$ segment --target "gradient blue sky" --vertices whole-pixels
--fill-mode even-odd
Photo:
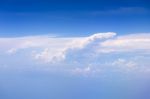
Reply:
[[[149,91],[150,93],[150,38],[150,0],[0,0],[0,99],[150,99]]]
[[[150,6],[149,8],[150,1],[146,0],[85,0],[31,0],[1,0],[0,3],[0,36],[2,37],[7,36],[5,37],[16,36],[32,35],[43,34],[56,34],[64,36],[85,36],[88,34],[90,34],[98,32],[106,32],[111,31],[116,32],[120,34],[132,33],[136,33],[143,32],[141,33],[149,32],[150,21],[149,16],[150,18]]]

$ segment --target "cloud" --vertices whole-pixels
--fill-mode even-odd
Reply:
[[[75,75],[79,75],[86,76],[86,77],[93,76],[102,72],[101,71],[100,69],[96,69],[89,66],[88,67],[80,68],[76,68],[71,71],[71,73]]]
[[[64,60],[66,56],[68,50],[73,49],[82,49],[90,43],[93,42],[98,39],[107,39],[112,37],[116,35],[116,33],[110,32],[108,33],[99,33],[92,35],[88,37],[78,37],[62,38],[58,38],[46,36],[25,37],[19,38],[2,38],[0,39],[1,43],[0,47],[1,46],[5,50],[7,50],[7,53],[11,54],[24,49],[31,49],[35,52],[32,55],[35,59],[42,60],[45,62],[52,62]]]
[[[125,71],[124,72],[126,71],[127,73],[130,72],[136,72],[134,71],[138,72],[140,72],[138,71],[142,68],[140,67],[138,67],[138,63],[133,60],[134,59],[130,60],[124,59],[118,58],[120,59],[117,59],[112,62],[112,67],[113,65],[115,69],[116,68],[121,71]]]
[[[146,34],[135,34],[123,36],[118,36],[117,38],[105,41],[101,43],[100,44],[99,52],[103,51],[108,52],[133,52],[137,51],[141,52],[145,53],[143,52],[148,52],[149,54],[150,50],[150,34],[148,33]]]
[[[38,60],[44,61],[46,63],[50,63],[48,62],[53,63],[58,62],[64,60],[65,58],[65,52],[64,51],[66,50],[61,50],[61,49],[57,51],[53,51],[53,54],[52,51],[49,49],[48,48],[44,49],[42,52],[34,54],[33,53],[33,57]],[[57,50],[57,49],[56,48],[56,50]]]
[[[47,38],[51,37],[49,36],[31,36],[27,37],[23,37],[11,38],[0,38],[0,44],[1,50],[5,51],[6,49],[7,51],[7,52],[11,54],[12,53],[14,53],[18,51],[18,50],[25,49],[29,48],[34,47],[46,46],[48,42],[49,42]]]
[[[134,14],[144,14],[149,13],[148,9],[141,7],[120,7],[120,8],[108,10],[102,11],[96,11],[92,12],[92,15],[126,15],[131,14],[129,15]]]
[[[74,74],[82,75],[80,74],[84,75],[87,75],[92,72],[91,68],[89,67],[85,67],[87,68],[75,68],[73,71]]]
[[[18,51],[25,49],[32,49],[36,51],[37,52],[41,51],[41,53],[41,55],[37,55],[37,58],[41,56],[42,58],[44,54],[45,54],[49,56],[59,56],[61,52],[61,55],[65,55],[69,49],[76,49],[81,50],[86,48],[87,47],[96,46],[94,47],[96,48],[91,50],[96,50],[99,52],[112,52],[131,51],[138,51],[142,50],[143,52],[148,51],[150,50],[150,44],[149,46],[150,40],[150,34],[148,33],[136,34],[120,36],[116,36],[116,33],[110,32],[107,33],[97,33],[87,37],[74,37],[62,38],[46,36],[35,36],[29,37],[11,38],[0,38],[0,43],[1,51],[5,51],[9,53],[15,53]],[[44,50],[42,51],[40,50]]]
[[[92,75],[99,74],[99,72],[108,72],[106,73],[113,72],[128,72],[126,73],[132,72],[130,73],[137,72],[148,72],[150,63],[149,61],[150,49],[150,34],[148,33],[133,34],[123,35],[120,36],[113,32],[108,32],[106,33],[98,33],[85,37],[62,37],[40,36],[21,37],[13,38],[0,38],[0,64],[5,64],[10,68],[17,68],[18,64],[20,69],[21,68],[25,68],[20,66],[31,66],[35,68],[45,68],[45,66],[47,70],[53,69],[52,70],[56,71],[61,70],[66,71],[70,71],[74,74],[85,75]]]
[[[119,52],[117,53],[126,52],[133,52],[150,53],[150,34],[148,33],[127,35],[121,36],[116,36],[116,33],[110,32],[107,33],[97,33],[87,37],[74,37],[62,38],[58,37],[42,36],[21,37],[19,38],[0,38],[0,42],[1,52],[5,51],[9,54],[16,53],[19,51],[25,50],[27,49],[32,51],[29,52],[34,52],[32,55],[34,59],[43,61],[47,63],[52,63],[65,60],[68,54],[73,55],[74,53],[79,54],[80,52],[80,55],[85,53],[90,54],[90,52],[91,52],[97,55],[101,53],[110,53]]]
[[[124,67],[122,66],[130,67],[131,68],[136,66],[136,63],[131,61],[128,61],[124,59],[120,59],[119,57],[119,59],[113,62],[112,65],[116,65],[114,66],[118,65],[116,66],[121,66]]]

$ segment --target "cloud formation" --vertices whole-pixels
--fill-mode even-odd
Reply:
[[[21,60],[26,64],[35,63],[34,65],[37,63],[44,65],[52,66],[57,65],[61,65],[65,66],[65,67],[61,69],[69,69],[74,73],[86,75],[84,74],[93,74],[100,71],[102,72],[111,70],[112,71],[133,71],[131,70],[138,71],[136,70],[143,71],[143,72],[150,69],[149,66],[150,64],[148,60],[149,60],[150,52],[150,34],[146,33],[127,35],[118,36],[116,33],[112,32],[107,32],[109,33],[97,33],[90,36],[84,37],[63,37],[39,36],[24,37],[10,38],[0,38],[0,54],[4,57],[0,57],[2,61],[0,61],[0,64],[14,63],[13,60]],[[54,68],[58,70],[59,67]],[[12,58],[15,57],[14,59]],[[5,61],[6,63],[3,62]],[[8,62],[11,61],[13,62]]]
[[[65,59],[66,54],[69,49],[82,49],[86,46],[92,42],[95,42],[96,40],[107,39],[112,37],[116,35],[116,33],[112,33],[111,32],[107,33],[99,33],[92,35],[88,37],[81,37],[59,38],[55,38],[47,36],[39,36],[31,37],[13,38],[1,38],[0,40],[1,44],[0,46],[5,50],[7,50],[7,53],[11,54],[15,53],[20,50],[27,49],[36,49],[32,51],[35,51],[34,55],[35,59],[40,59],[46,62],[54,62],[56,60],[60,61],[61,60]],[[41,50],[43,51],[38,51],[36,50]]]

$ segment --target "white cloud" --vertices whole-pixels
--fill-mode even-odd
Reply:
[[[87,76],[85,77],[93,76],[93,75],[101,73],[101,70],[99,69],[95,69],[91,67],[87,66],[89,67],[80,68],[76,68],[71,71],[73,74],[78,75]]]
[[[47,48],[42,51],[43,52],[38,53],[34,53],[33,56],[35,59],[40,60],[46,63],[50,63],[48,62],[53,63],[58,62],[64,60],[65,58],[65,51],[64,53],[62,49],[62,51],[60,50],[57,51],[57,49],[55,50],[51,50]]]
[[[38,62],[42,62],[42,66],[44,65],[49,66],[53,69],[57,65],[61,65],[65,66],[64,69],[66,68],[70,70],[74,73],[77,74],[88,75],[93,74],[100,71],[98,70],[101,70],[108,71],[109,69],[123,71],[133,71],[140,70],[144,71],[149,68],[147,67],[150,65],[149,61],[150,49],[150,35],[149,33],[145,33],[119,36],[112,32],[107,32],[109,33],[97,33],[93,35],[85,37],[64,37],[38,36],[27,37],[9,38],[0,38],[0,54],[2,55],[0,58],[0,63],[8,65],[8,63],[13,64],[17,64],[21,65],[23,61],[24,64],[28,62],[28,66],[35,65],[34,62],[38,64],[39,66]],[[143,55],[143,58],[138,58],[132,61],[132,57],[141,56]],[[134,55],[128,55],[129,52],[133,54]],[[91,66],[88,65],[91,64]],[[118,55],[119,57],[116,56]],[[31,65],[29,64],[32,63]]]
[[[66,56],[68,50],[73,49],[82,49],[87,45],[92,42],[93,42],[98,39],[105,39],[110,38],[116,35],[116,33],[110,32],[108,33],[98,33],[88,37],[71,38],[62,38],[64,39],[56,38],[54,39],[58,39],[58,42],[55,43],[54,41],[53,43],[59,46],[52,48],[51,49],[51,44],[47,45],[50,46],[45,49],[43,49],[45,50],[39,53],[41,54],[37,54],[35,55],[36,59],[41,59],[45,61],[45,62],[49,62],[54,63],[52,62],[58,61],[56,62],[64,60]]]
[[[35,36],[29,37],[9,38],[0,38],[0,44],[1,52],[4,51],[5,51],[10,54],[15,53],[18,51],[20,51],[23,49],[31,49],[31,53],[33,50],[34,52],[32,55],[35,59],[44,61],[45,62],[55,62],[65,60],[67,54],[69,50],[79,50],[83,51],[86,47],[86,51],[91,50],[96,52],[96,54],[104,53],[123,52],[133,52],[140,51],[144,53],[147,52],[149,53],[150,49],[150,34],[136,34],[121,36],[116,36],[116,33],[110,32],[106,33],[97,33],[88,37],[74,37],[62,38],[46,36]],[[87,52],[82,52],[85,53]]]
[[[3,49],[7,50],[7,53],[11,54],[21,50],[24,49],[33,49],[36,51],[32,55],[35,59],[42,60],[45,62],[52,62],[64,60],[68,50],[71,49],[82,49],[87,45],[92,42],[93,42],[98,39],[107,39],[112,37],[116,35],[116,33],[110,32],[106,33],[99,33],[92,35],[88,37],[77,37],[61,38],[45,36],[26,37],[14,38],[1,38],[0,41],[0,47],[5,48]],[[43,51],[38,51],[41,50]]]
[[[14,48],[10,49],[6,52],[9,54],[12,54],[16,52],[17,50]]]
[[[100,53],[101,51],[104,52],[102,51],[109,52],[131,52],[140,51],[144,53],[145,52],[150,52],[150,34],[134,34],[132,35],[120,36],[114,39],[108,40],[100,43],[100,48],[98,49]]]
[[[91,68],[89,67],[85,67],[87,68],[77,68],[73,70],[73,73],[81,75],[80,74],[86,75],[90,73],[91,72]]]
[[[118,59],[113,62],[112,61],[112,66],[115,66],[115,69],[117,66],[119,70],[128,71],[132,71],[136,69],[137,71],[138,66],[136,62],[132,60],[128,60],[119,58],[120,59]]]

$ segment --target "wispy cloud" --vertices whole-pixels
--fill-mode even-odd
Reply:
[[[124,51],[131,52],[129,51],[133,52],[138,51],[146,52],[148,51],[149,53],[150,49],[150,44],[149,46],[150,40],[150,34],[149,33],[145,34],[131,34],[133,35],[120,36],[114,39],[108,40],[101,43],[100,44],[100,48],[101,46],[100,51],[103,50],[105,50],[107,52],[112,52],[110,51],[115,52]]]
[[[149,10],[145,8],[141,7],[119,7],[121,8],[111,9],[109,10],[95,11],[90,14],[95,15],[126,15],[131,14],[129,15],[134,14],[144,14],[149,13]]]

